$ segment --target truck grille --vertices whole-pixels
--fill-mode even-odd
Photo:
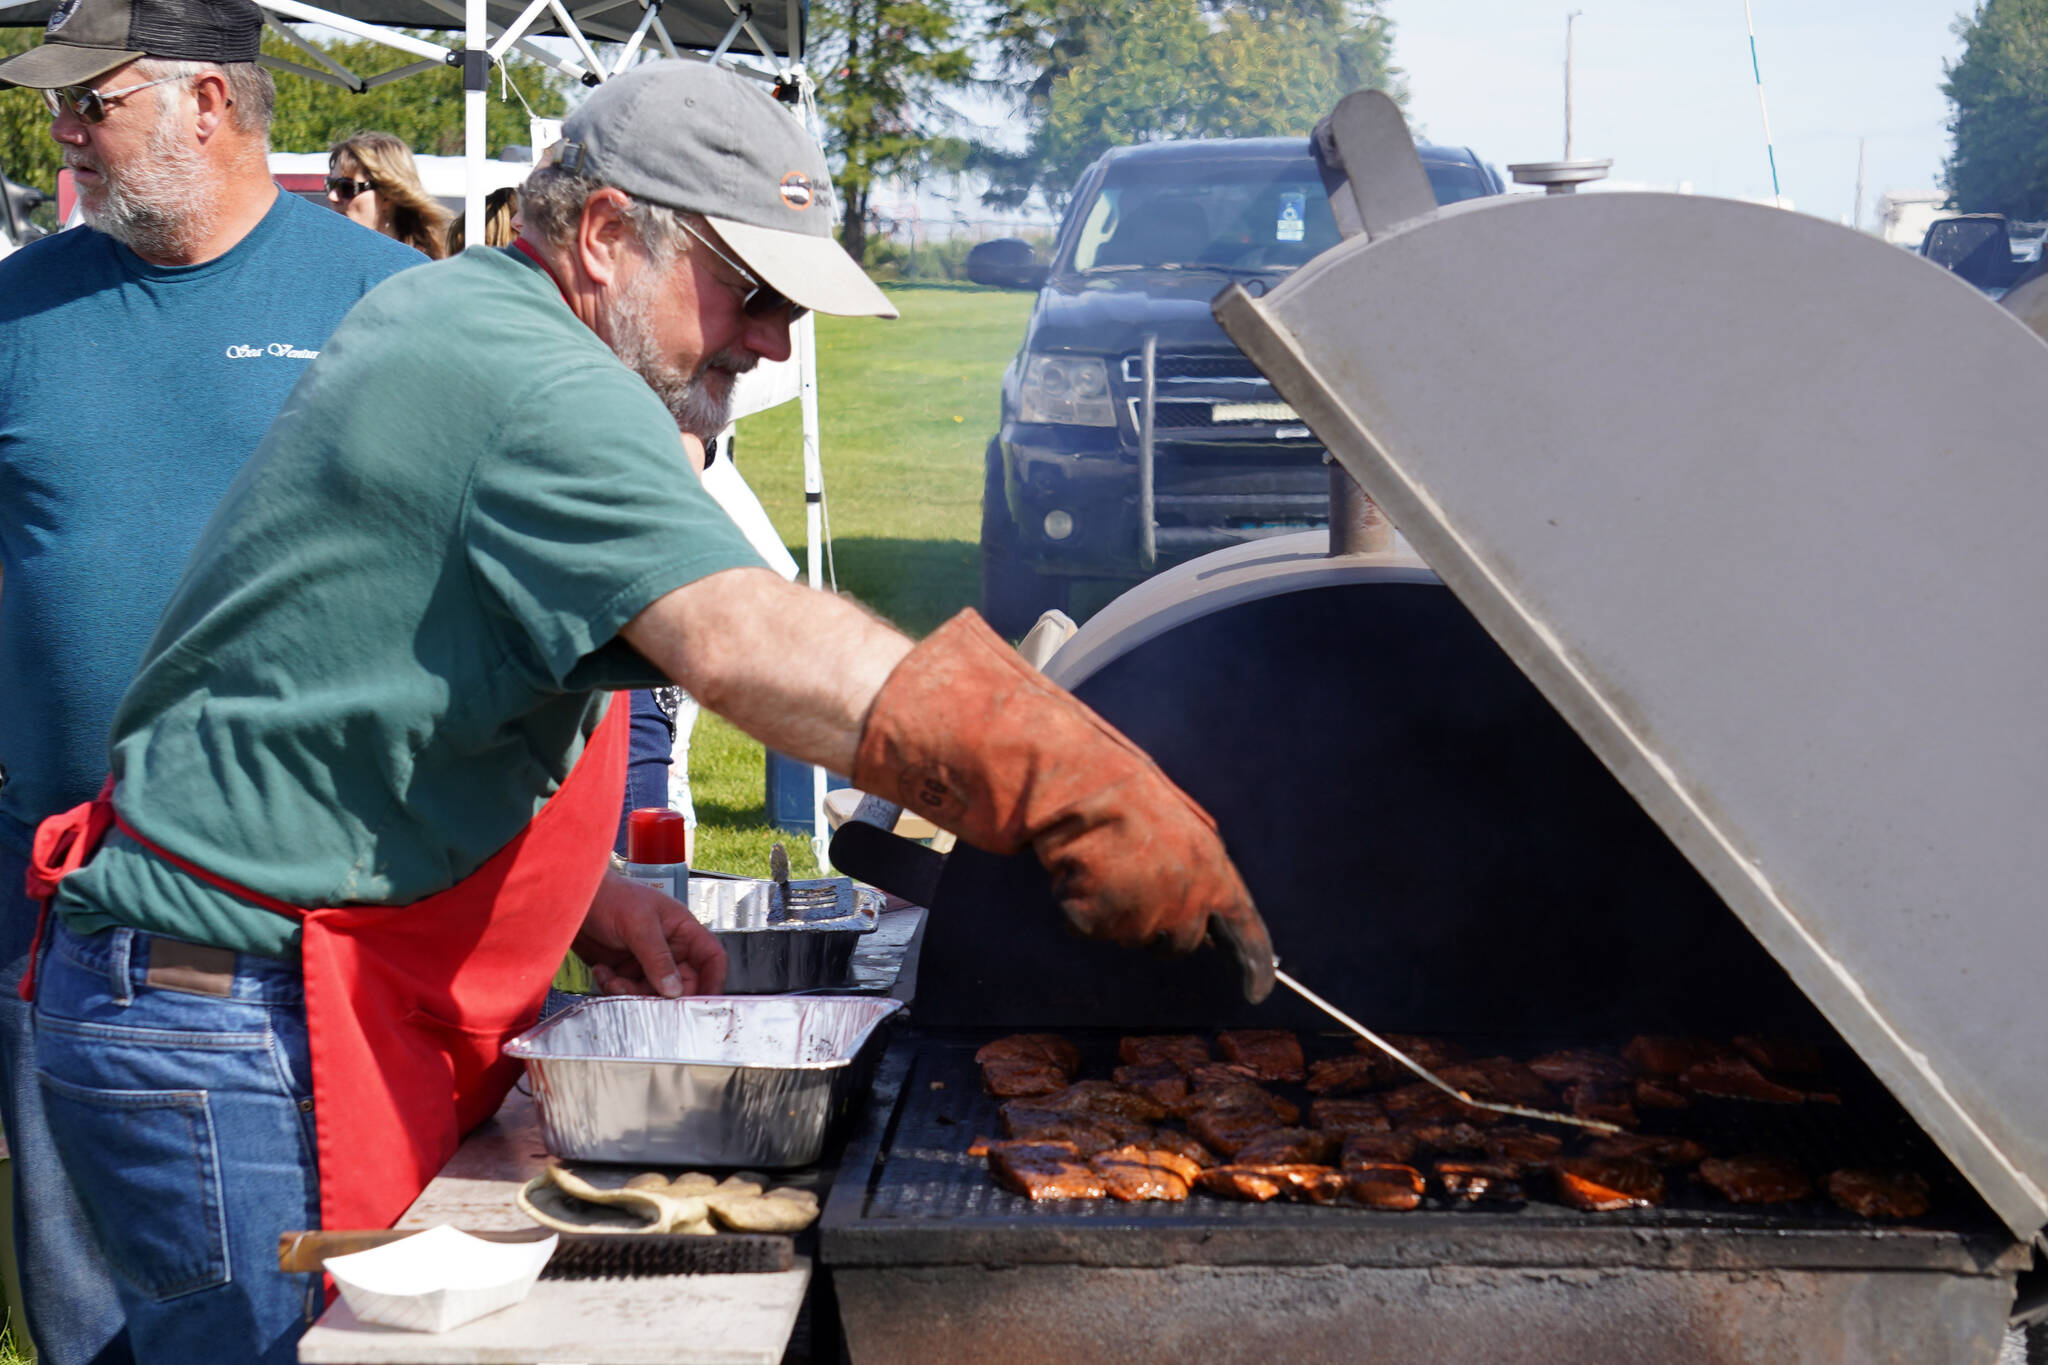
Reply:
[[[1263,376],[1242,353],[1221,354],[1161,354],[1156,357],[1154,427],[1156,431],[1249,430],[1264,427],[1300,427],[1298,435],[1290,432],[1290,439],[1309,439],[1308,431]],[[1121,371],[1125,383],[1133,392],[1126,399],[1133,430],[1142,424],[1143,357],[1135,354],[1123,357]]]
[[[1232,352],[1225,354],[1189,354],[1161,353],[1156,356],[1156,378],[1161,385],[1186,382],[1254,386],[1264,394],[1274,393],[1269,380],[1241,353]],[[1124,381],[1134,386],[1142,384],[1142,356],[1134,353],[1123,357],[1122,369]]]
[[[1292,410],[1274,399],[1254,404],[1240,400],[1174,399],[1161,397],[1155,401],[1154,427],[1156,431],[1172,431],[1268,427],[1277,426],[1299,428],[1298,439],[1308,439],[1311,434]],[[1142,399],[1134,397],[1128,400],[1131,422],[1135,428],[1142,422]],[[1238,412],[1234,408],[1256,408],[1260,411]]]

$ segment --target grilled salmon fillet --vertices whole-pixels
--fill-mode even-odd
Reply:
[[[1932,1204],[1928,1182],[1920,1175],[1910,1172],[1840,1169],[1827,1176],[1826,1188],[1833,1201],[1846,1210],[1866,1218],[1909,1218],[1923,1216]]]
[[[1217,1034],[1217,1050],[1230,1062],[1251,1068],[1259,1080],[1281,1082],[1301,1082],[1305,1074],[1305,1061],[1300,1041],[1293,1032],[1285,1030],[1230,1030]]]
[[[1581,1209],[1601,1212],[1662,1205],[1667,1191],[1663,1174],[1654,1164],[1640,1158],[1614,1159],[1569,1156],[1552,1163],[1558,1192],[1563,1203]]]
[[[1699,1163],[1698,1178],[1712,1186],[1731,1202],[1749,1204],[1767,1204],[1797,1201],[1809,1197],[1813,1191],[1812,1181],[1797,1164],[1783,1157],[1753,1156],[1721,1159],[1712,1157]]]

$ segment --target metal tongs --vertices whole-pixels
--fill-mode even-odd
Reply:
[[[1276,957],[1273,968],[1275,979],[1335,1021],[1363,1039],[1431,1085],[1471,1107],[1548,1122],[1572,1125],[1600,1133],[1617,1134],[1623,1131],[1619,1126],[1608,1122],[1512,1104],[1478,1099],[1446,1082],[1379,1036],[1307,988],[1280,968]]]
[[[774,888],[770,920],[778,923],[804,921],[831,917],[841,912],[840,879],[826,878],[791,881],[788,853],[779,841],[772,845],[770,855],[770,877]]]

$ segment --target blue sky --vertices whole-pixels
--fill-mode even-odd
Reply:
[[[1566,12],[1576,7],[1575,155],[1614,158],[1614,177],[1668,183],[1690,181],[1698,194],[1765,197],[1771,192],[1741,0],[1387,0],[1397,64],[1406,69],[1411,115],[1431,140],[1469,145],[1495,164],[1557,158],[1562,152],[1562,70]],[[1947,145],[1943,63],[1961,51],[1951,28],[1962,6],[1901,0],[1751,0],[1782,189],[1799,210],[1838,220],[1852,212],[1859,137],[1867,138],[1863,224],[1870,227],[1883,189],[1935,187]]]

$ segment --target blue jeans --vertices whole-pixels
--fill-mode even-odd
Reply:
[[[245,954],[223,955],[232,969],[174,987],[147,981],[153,950],[169,963],[173,941],[124,926],[81,937],[53,919],[37,990],[35,1051],[50,1129],[114,1274],[135,1354],[144,1361],[296,1361],[296,1342],[324,1305],[318,1274],[285,1275],[276,1266],[277,1239],[284,1230],[319,1227],[317,1160],[302,982],[295,964]]]
[[[47,1124],[35,1070],[31,1007],[18,998],[17,987],[26,963],[39,907],[24,892],[25,859],[0,847],[0,1120],[11,1155],[15,1190],[13,1237],[32,1338],[45,1365],[126,1365],[133,1360],[124,1328],[124,1315],[113,1279],[95,1244],[82,1207],[61,1164]]]
[[[623,857],[627,851],[628,816],[635,809],[668,808],[670,763],[675,729],[649,689],[638,689],[629,693],[631,705],[627,783],[614,851]]]

